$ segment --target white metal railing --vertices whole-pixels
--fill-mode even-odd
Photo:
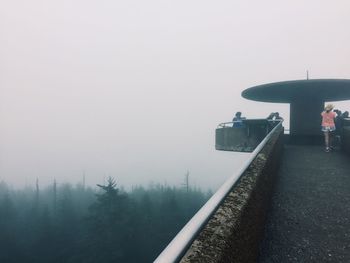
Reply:
[[[244,123],[245,120],[252,120],[250,119],[244,119],[241,121],[237,121],[227,122],[221,123],[217,125],[217,128],[221,128],[234,127],[234,124],[237,123],[241,124]],[[279,120],[265,119],[270,123],[276,123],[284,120]],[[263,120],[261,119],[256,119],[259,120]]]
[[[230,122],[221,123],[216,127],[218,128],[233,127],[234,123],[242,123],[242,121],[234,121]]]
[[[178,262],[181,258],[204,225],[208,221],[210,217],[216,210],[230,191],[234,185],[265,145],[275,131],[283,125],[281,120],[270,132],[255,149],[250,155],[247,161],[241,166],[237,172],[228,179],[191,219],[182,229],[155,260],[154,263],[171,263]]]

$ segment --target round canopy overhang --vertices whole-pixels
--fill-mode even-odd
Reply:
[[[311,80],[299,80],[279,82],[266,84],[253,87],[247,89],[242,92],[242,97],[252,100],[265,102],[290,103],[290,134],[294,137],[317,136],[322,134],[320,129],[321,121],[320,113],[324,110],[324,102],[329,101],[350,100],[350,79],[313,79]]]
[[[248,99],[257,101],[281,103],[289,103],[301,100],[335,101],[344,100],[350,100],[350,79],[310,79],[308,80],[298,80],[278,82],[255,86],[247,89],[242,92],[242,97]]]

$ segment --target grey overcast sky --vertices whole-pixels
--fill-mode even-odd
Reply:
[[[138,184],[147,185],[150,181],[181,186],[186,170],[190,171],[190,184],[215,189],[233,172],[246,155],[214,151],[214,131],[218,123],[231,120],[234,113],[239,110],[247,117],[265,117],[273,110],[288,116],[289,105],[259,103],[245,100],[239,95],[245,88],[265,83],[306,78],[306,70],[310,71],[310,78],[350,78],[350,2],[346,0],[327,1],[323,0],[250,1],[168,0],[39,0],[3,0],[0,9],[0,178],[13,186],[34,185],[36,177],[43,186],[52,183],[54,177],[59,183],[80,181],[85,170],[87,183],[91,185],[103,182],[105,176],[114,176],[120,184],[126,187]],[[342,109],[350,109],[350,103],[336,104]]]

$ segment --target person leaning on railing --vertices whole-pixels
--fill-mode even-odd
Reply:
[[[247,119],[246,118],[241,116],[243,114],[240,112],[236,112],[235,116],[232,121],[233,123],[232,127],[242,127],[243,125],[243,120]]]
[[[279,112],[271,112],[267,118],[266,118],[269,122],[269,124],[268,124],[270,128],[274,127],[279,121],[283,121],[284,120],[279,114]]]
[[[283,119],[279,114],[279,112],[275,112],[274,116],[275,116],[274,120],[283,121]]]
[[[279,114],[279,112],[273,112],[271,113],[270,113],[268,117],[266,119],[271,121],[271,120],[275,121],[279,120],[277,121],[283,121],[283,119]]]

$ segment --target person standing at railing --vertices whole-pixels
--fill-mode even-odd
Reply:
[[[243,120],[247,119],[246,118],[241,116],[243,114],[240,112],[236,112],[235,116],[232,121],[233,123],[232,127],[242,127],[243,125]]]
[[[277,123],[284,120],[279,114],[279,112],[271,112],[267,118],[266,118],[268,121],[269,128],[270,128],[274,127]]]
[[[275,116],[274,120],[277,121],[283,121],[283,119],[279,114],[279,112],[275,112],[274,115]]]
[[[279,112],[273,112],[271,113],[270,113],[268,117],[265,119],[272,121],[283,121],[283,119],[279,114]]]
[[[333,110],[337,115],[334,121],[335,123],[335,128],[336,128],[334,136],[335,138],[335,143],[339,146],[341,145],[342,133],[343,120],[342,113],[340,110],[336,109]]]
[[[336,129],[335,124],[336,113],[332,111],[334,107],[332,104],[327,104],[324,111],[321,113],[322,119],[322,126],[321,130],[324,132],[325,142],[325,150],[326,152],[330,152],[332,146],[331,141],[332,131],[333,133]]]
[[[273,120],[275,116],[275,113],[273,112],[272,111],[266,119],[269,120]]]

